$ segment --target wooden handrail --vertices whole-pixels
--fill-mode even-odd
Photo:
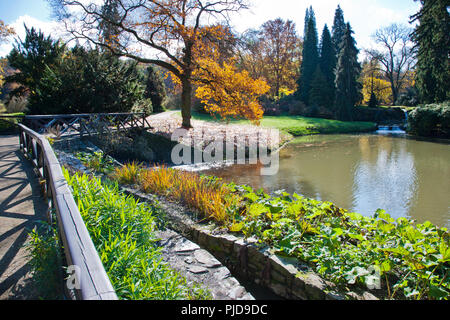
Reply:
[[[74,286],[65,287],[71,299],[78,300],[118,300],[117,296],[89,234],[58,161],[49,142],[46,138],[25,126],[18,123],[20,131],[20,149],[33,163],[43,184],[44,192],[49,204],[49,208],[55,210],[58,227],[64,250],[67,266],[73,266],[74,274],[72,274]]]

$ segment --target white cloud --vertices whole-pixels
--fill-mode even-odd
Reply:
[[[16,35],[12,37],[9,37],[9,41],[1,45],[0,46],[0,57],[4,57],[9,54],[13,47],[16,38],[18,37],[22,40],[24,40],[26,35],[24,24],[29,28],[34,27],[34,28],[43,32],[45,36],[50,36],[54,39],[62,38],[64,34],[64,27],[59,23],[55,21],[42,21],[28,15],[25,15],[18,18],[14,23],[9,25],[15,29]]]

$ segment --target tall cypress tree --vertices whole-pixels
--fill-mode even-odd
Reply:
[[[303,56],[302,64],[300,70],[300,76],[298,82],[298,89],[297,94],[300,100],[307,104],[309,103],[309,93],[311,86],[311,82],[319,62],[318,43],[318,34],[317,32],[315,15],[312,7],[311,6],[305,18],[306,28],[302,54]]]
[[[356,46],[356,42],[352,36],[353,32],[349,23],[348,22],[340,48],[341,48],[338,58],[336,73],[336,84],[335,115],[337,119],[349,121],[353,119],[353,110],[355,105],[361,98],[361,94],[362,84],[358,81],[362,69],[357,57],[359,52]]]
[[[325,24],[322,35],[321,39],[319,64],[323,75],[326,81],[323,90],[324,100],[329,102],[324,106],[330,108],[328,109],[333,109],[334,98],[335,88],[335,77],[336,55],[335,50],[331,39],[331,35],[327,25]]]
[[[335,12],[334,21],[332,29],[332,40],[334,48],[336,55],[339,55],[340,50],[340,46],[342,42],[344,35],[346,31],[346,24],[344,19],[344,15],[343,11],[339,5],[338,6]]]
[[[412,36],[413,41],[415,41],[417,50],[417,79],[416,83],[423,103],[436,103],[445,101],[450,99],[450,15],[448,11],[449,0],[419,0],[422,4],[422,8],[416,15],[412,16],[412,22],[419,22]]]

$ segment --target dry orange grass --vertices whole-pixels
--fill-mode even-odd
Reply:
[[[239,204],[240,200],[239,196],[230,192],[226,186],[218,181],[212,180],[194,173],[181,171],[164,167],[160,167],[152,170],[142,170],[140,176],[139,182],[143,191],[147,193],[155,193],[180,202],[197,211],[205,218],[214,220],[222,224],[228,224],[232,218],[229,212]]]
[[[113,178],[122,184],[138,184],[139,182],[139,175],[142,169],[142,166],[137,163],[133,162],[119,168],[115,168],[113,175]]]

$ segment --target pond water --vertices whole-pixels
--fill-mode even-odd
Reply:
[[[395,218],[404,217],[413,219],[420,223],[429,221],[442,227],[450,227],[450,144],[411,139],[401,134],[394,135],[386,134],[363,134],[359,135],[322,135],[305,137],[295,140],[280,151],[280,168],[275,176],[260,176],[260,165],[236,165],[208,170],[203,173],[220,176],[226,181],[233,181],[238,184],[247,184],[257,189],[263,188],[268,192],[283,189],[290,193],[296,193],[309,198],[333,202],[343,208],[369,216],[373,215],[377,209],[383,209]]]

